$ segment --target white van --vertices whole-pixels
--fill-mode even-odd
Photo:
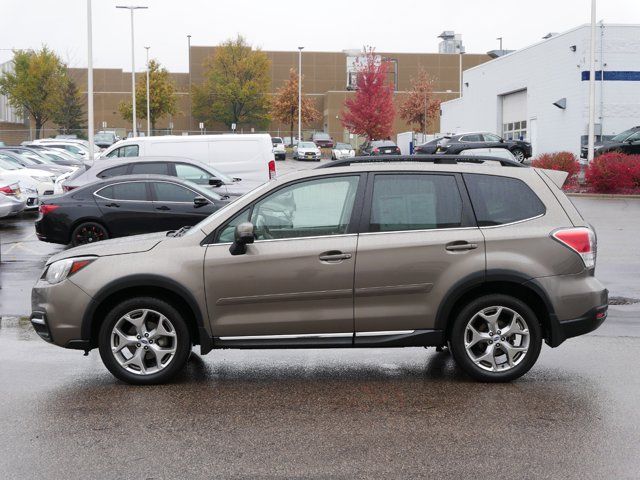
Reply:
[[[265,182],[276,176],[276,167],[270,134],[221,134],[219,135],[160,136],[146,137],[137,137],[119,141],[104,151],[99,158],[118,157],[126,157],[173,156],[193,159],[207,164],[232,177],[237,177],[247,180]]]

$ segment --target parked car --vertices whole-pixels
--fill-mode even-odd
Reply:
[[[415,147],[414,150],[414,154],[435,154],[437,150],[438,145],[445,137],[438,137]]]
[[[474,157],[479,156],[487,156],[495,158],[500,158],[516,162],[520,162],[508,149],[500,148],[481,148],[479,149],[474,149],[464,150],[460,152],[460,156],[470,156]]]
[[[321,149],[313,142],[303,141],[293,148],[293,159],[298,160],[309,160],[320,161],[322,157]]]
[[[120,158],[116,157],[101,160],[88,169],[77,172],[66,179],[62,184],[62,190],[66,192],[96,181],[116,176],[145,174],[166,175],[179,178],[196,184],[209,189],[221,196],[231,196],[236,197],[244,194],[260,185],[261,182],[246,181],[239,178],[232,178],[213,168],[200,162],[188,159],[173,157],[126,157]]]
[[[594,146],[594,156],[598,156],[610,152],[618,152],[626,154],[640,154],[640,126],[636,126],[628,130],[624,131],[610,139],[600,142],[596,142]],[[588,146],[582,146],[581,151],[581,158],[587,158],[588,152]]]
[[[480,148],[501,148],[508,149],[520,163],[532,155],[531,143],[519,140],[506,140],[495,134],[483,132],[476,132],[474,133],[468,133],[445,136],[438,146],[437,153],[446,154],[458,154],[464,150]]]
[[[355,150],[350,144],[346,143],[342,143],[338,142],[332,150],[331,156],[332,160],[337,160],[345,158],[350,158],[355,156]]]
[[[328,133],[320,132],[315,132],[312,136],[311,141],[321,148],[334,148],[334,141]]]
[[[70,139],[59,140],[55,139],[43,139],[39,140],[35,140],[22,146],[28,146],[37,147],[38,145],[45,146],[48,148],[55,148],[64,150],[84,160],[89,159],[89,148],[79,141]]]
[[[98,348],[104,364],[117,378],[136,385],[167,382],[183,368],[194,344],[203,355],[215,348],[277,348],[449,346],[457,364],[472,377],[487,382],[511,381],[526,373],[538,359],[543,340],[555,348],[568,338],[594,331],[607,318],[608,292],[594,276],[597,237],[559,187],[567,177],[565,172],[538,170],[505,160],[483,158],[469,166],[467,157],[445,159],[439,155],[430,160],[413,156],[348,159],[332,162],[325,168],[296,172],[264,185],[233,202],[185,232],[140,236],[67,250],[50,258],[32,293],[31,325],[43,339],[63,347],[87,350]]]
[[[393,141],[389,140],[375,140],[373,141],[367,141],[360,146],[359,155],[369,156],[374,155],[400,155],[401,153],[400,149]]]
[[[292,137],[287,136],[283,138],[285,146],[292,147],[297,145],[299,140],[295,137],[294,136],[292,141]]]
[[[284,142],[281,137],[272,137],[273,152],[276,160],[285,160],[286,156],[286,150]]]
[[[115,132],[105,131],[100,131],[94,135],[94,144],[99,147],[104,149],[109,147],[118,141],[119,139]]]
[[[27,197],[23,195],[17,182],[10,184],[4,184],[0,178],[0,218],[10,217],[18,214],[26,208]]]
[[[29,150],[38,154],[39,156],[49,160],[59,166],[75,168],[81,167],[84,163],[81,158],[72,154],[65,150],[56,148],[51,148],[40,145],[35,145],[29,148]]]
[[[40,215],[35,224],[37,237],[42,241],[65,244],[76,246],[108,239],[146,233],[172,230],[194,225],[229,202],[218,195],[195,184],[172,177],[157,175],[134,175],[111,178],[86,185],[64,195],[43,200],[40,205]]]
[[[127,157],[173,156],[196,160],[211,166],[231,177],[237,177],[247,180],[265,182],[276,176],[276,167],[270,134],[224,134],[217,135],[163,136],[139,137],[123,140],[105,150],[98,158]]]
[[[61,175],[67,172],[73,171],[74,167],[59,165],[39,151],[23,147],[0,147],[0,152],[11,158],[15,161],[28,168],[34,168],[47,171],[56,176]]]
[[[10,161],[5,153],[0,152],[0,181],[7,183],[11,183],[18,182],[22,190],[26,192],[29,197],[26,207],[37,207],[39,197],[53,194],[55,176],[49,172],[37,169],[24,167],[16,164]]]

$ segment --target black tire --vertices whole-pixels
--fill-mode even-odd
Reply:
[[[107,314],[101,326],[98,339],[100,356],[107,369],[117,378],[127,383],[138,385],[162,384],[168,382],[184,367],[191,352],[191,343],[189,329],[182,315],[171,304],[154,297],[136,297],[120,303]],[[175,337],[175,353],[169,364],[157,372],[143,375],[130,372],[123,367],[115,357],[111,350],[111,337],[114,326],[125,314],[140,309],[149,309],[162,314],[170,321],[174,329]]]
[[[475,379],[484,382],[508,382],[520,377],[530,370],[535,363],[540,353],[542,342],[542,333],[539,321],[532,309],[519,299],[507,295],[493,294],[480,297],[471,301],[462,309],[454,320],[449,343],[453,357],[458,365],[468,374]],[[485,370],[472,361],[465,347],[465,332],[467,325],[478,312],[494,306],[506,307],[520,315],[527,325],[529,333],[529,344],[526,352],[516,365],[505,371],[491,371]]]
[[[103,240],[109,239],[109,234],[105,226],[96,222],[84,222],[77,226],[73,231],[70,240],[73,247],[90,243],[94,243]]]
[[[523,150],[518,148],[516,148],[511,151],[511,152],[514,156],[518,162],[523,163],[525,160],[525,154]]]

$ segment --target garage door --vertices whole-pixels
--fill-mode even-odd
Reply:
[[[527,89],[502,96],[502,135],[505,139],[528,139],[527,130]]]

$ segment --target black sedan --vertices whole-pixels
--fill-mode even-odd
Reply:
[[[469,133],[446,136],[439,144],[436,153],[451,154],[460,154],[463,150],[491,148],[504,148],[509,150],[519,162],[523,162],[527,158],[531,157],[532,153],[532,148],[529,142],[518,140],[506,140],[497,135],[490,133],[479,132],[477,133]]]
[[[445,137],[438,137],[434,139],[422,144],[418,145],[414,148],[414,154],[435,154],[440,143]]]
[[[39,208],[40,215],[35,224],[37,237],[42,241],[64,244],[81,245],[111,238],[178,229],[194,225],[229,202],[229,198],[224,198],[195,184],[173,177],[157,175],[118,176],[83,186],[63,195],[48,198],[42,202]]]
[[[600,142],[595,142],[594,155],[596,157],[605,153],[612,152],[617,152],[625,154],[640,154],[640,126],[636,126],[617,135],[607,140]],[[588,147],[584,145],[581,149],[581,158],[587,158],[588,152]]]
[[[372,141],[368,141],[364,143],[360,147],[359,152],[359,156],[393,155],[400,155],[401,153],[400,149],[393,141],[389,140],[376,140]]]

